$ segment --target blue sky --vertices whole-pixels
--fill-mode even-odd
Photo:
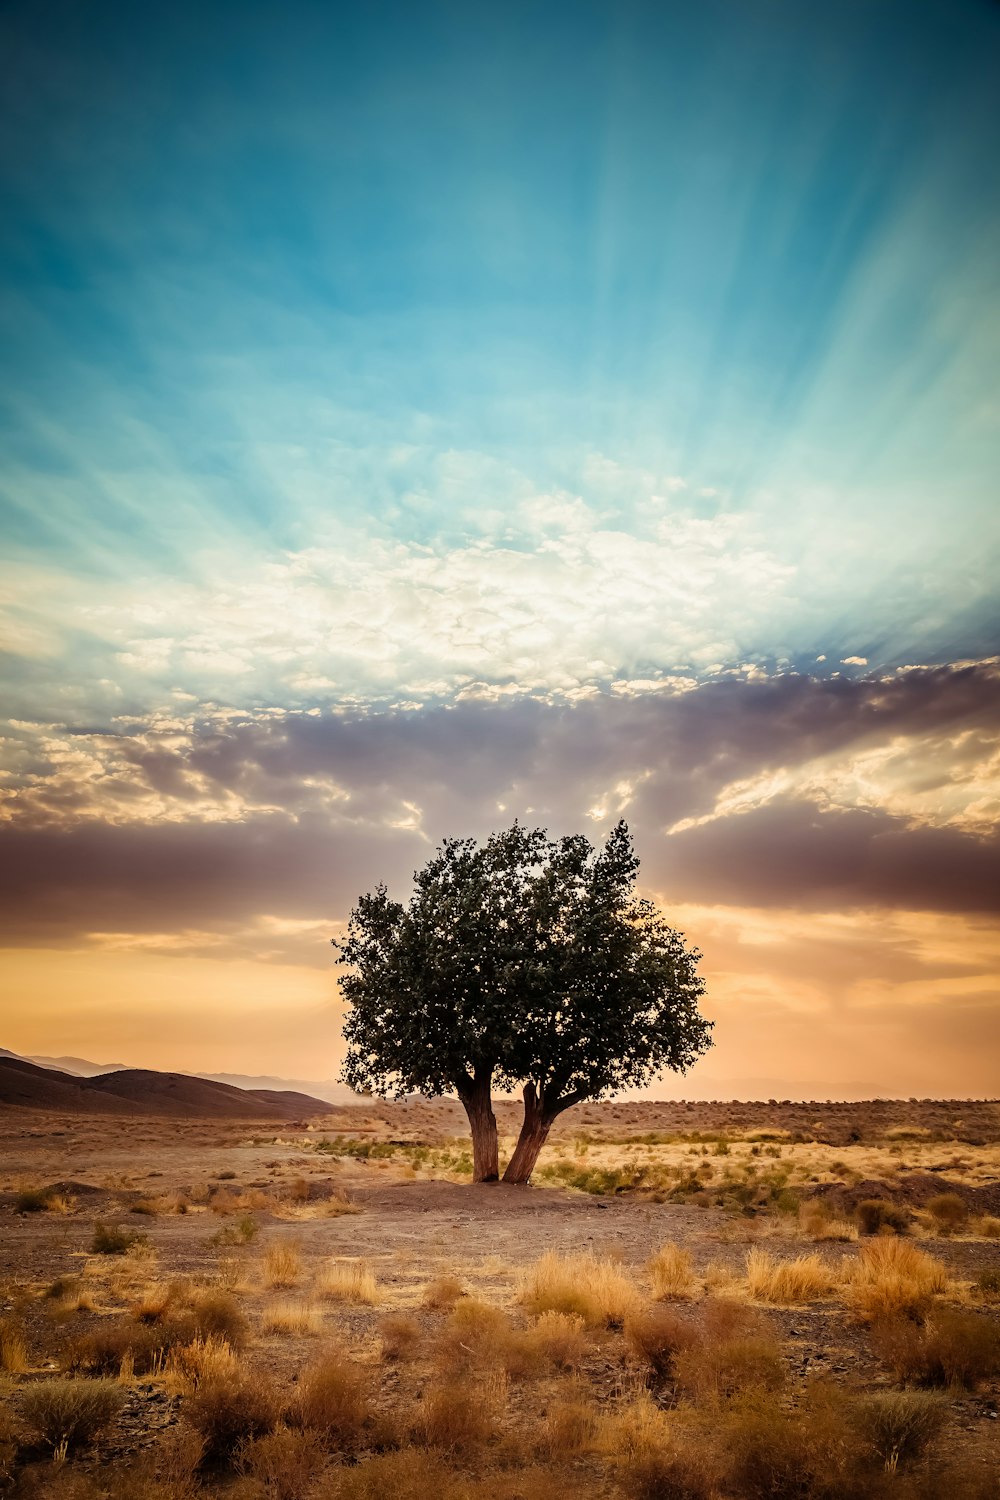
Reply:
[[[202,766],[203,741],[313,717],[418,716],[470,702],[496,707],[662,702],[739,683],[750,696],[788,678],[829,689],[816,711],[857,724],[913,669],[977,662],[976,712],[931,674],[925,707],[897,738],[807,745],[732,768],[732,779],[640,831],[640,850],[673,900],[663,841],[709,837],[784,798],[809,818],[873,816],[961,833],[976,860],[997,806],[993,731],[981,717],[997,649],[1000,209],[1000,9],[987,3],[715,4],[319,5],[8,5],[0,18],[0,516],[6,734],[2,789],[9,826],[72,838],[133,823],[154,848],[163,828],[315,814],[355,851],[404,838],[388,864],[404,873],[451,824],[434,788],[459,775],[447,752],[412,785],[401,730],[385,799],[354,822],[343,810],[363,794],[334,762],[262,788],[254,772],[219,783]],[[478,829],[513,811],[602,824],[672,772],[656,758],[667,729],[645,727],[637,756],[624,728],[567,803],[527,767],[504,789],[491,770],[460,812]],[[706,764],[744,719],[733,698],[696,729]],[[918,899],[864,885],[866,911]],[[247,895],[246,928],[274,914],[257,888]],[[52,944],[97,941],[86,923],[50,933]],[[719,873],[719,902],[740,902]],[[803,858],[823,868],[823,838]]]

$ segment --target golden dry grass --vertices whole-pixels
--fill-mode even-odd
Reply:
[[[698,1283],[694,1275],[690,1253],[673,1242],[666,1242],[647,1263],[652,1283],[654,1296],[661,1300],[687,1300],[696,1295]]]
[[[860,1247],[857,1259],[847,1269],[845,1293],[848,1302],[860,1316],[869,1321],[900,1316],[918,1316],[924,1313],[934,1298],[946,1292],[949,1284],[945,1267],[935,1258],[903,1238],[885,1236],[869,1240]]]
[[[378,1288],[374,1273],[364,1261],[329,1261],[319,1272],[314,1283],[315,1294],[324,1299],[372,1305],[378,1301]]]
[[[0,1318],[0,1371],[9,1374],[19,1374],[27,1368],[27,1344],[21,1329],[9,1318]]]
[[[755,1246],[747,1253],[746,1266],[747,1287],[751,1296],[757,1300],[782,1305],[805,1303],[830,1295],[834,1289],[835,1277],[831,1268],[818,1254],[805,1255],[789,1260],[781,1260]]]
[[[264,1255],[262,1271],[264,1283],[267,1287],[279,1289],[296,1286],[301,1279],[303,1272],[302,1259],[297,1241],[278,1241],[269,1247]]]
[[[260,1326],[263,1332],[299,1336],[316,1336],[324,1330],[323,1311],[315,1304],[287,1299],[273,1302],[262,1310]]]
[[[538,1314],[549,1311],[577,1315],[589,1326],[621,1326],[629,1315],[639,1308],[641,1300],[636,1286],[613,1262],[590,1255],[566,1256],[550,1251],[528,1269],[523,1276],[520,1299],[529,1311]]]

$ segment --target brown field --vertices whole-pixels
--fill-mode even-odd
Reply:
[[[545,1149],[531,1189],[471,1185],[462,1111],[447,1102],[343,1106],[316,1120],[287,1122],[101,1117],[11,1109],[0,1115],[0,1492],[18,1496],[174,1500],[220,1494],[239,1500],[424,1500],[538,1500],[583,1494],[625,1500],[768,1500],[882,1496],[996,1497],[1000,1454],[1000,1105],[962,1100],[863,1104],[598,1104],[568,1113]],[[518,1111],[501,1102],[497,1113],[508,1151]]]

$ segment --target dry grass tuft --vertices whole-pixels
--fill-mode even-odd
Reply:
[[[22,1330],[9,1318],[0,1318],[0,1372],[11,1374],[19,1374],[27,1368],[27,1345]]]
[[[643,1391],[611,1413],[603,1414],[598,1423],[596,1447],[614,1465],[629,1465],[669,1450],[671,1437],[669,1418],[654,1402],[648,1392]]]
[[[847,1297],[850,1304],[860,1316],[869,1321],[906,1317],[917,1318],[924,1314],[935,1296],[946,1291],[948,1284],[945,1268],[940,1262],[908,1241],[893,1237],[880,1237],[862,1244],[856,1261],[847,1269]]]
[[[539,1436],[539,1450],[550,1459],[567,1459],[576,1457],[592,1446],[596,1438],[598,1426],[597,1414],[591,1401],[582,1394],[569,1394],[556,1400],[548,1407]]]
[[[211,1336],[172,1349],[165,1368],[169,1384],[176,1390],[188,1392],[205,1383],[223,1383],[239,1379],[243,1368],[239,1357],[224,1339]]]
[[[792,1260],[779,1260],[755,1246],[748,1253],[746,1263],[747,1286],[751,1296],[761,1301],[785,1305],[808,1302],[831,1294],[834,1289],[834,1276],[828,1264],[817,1254],[800,1256]]]
[[[440,1455],[413,1448],[405,1448],[401,1451],[376,1456],[363,1463],[337,1471],[330,1482],[330,1487],[323,1495],[331,1500],[471,1500],[471,1493],[466,1481],[457,1477]]]
[[[693,1321],[672,1310],[664,1308],[655,1308],[631,1315],[625,1325],[626,1344],[632,1354],[647,1366],[653,1383],[658,1384],[673,1379],[675,1360],[679,1354],[697,1345],[701,1339],[701,1333]]]
[[[949,1235],[957,1232],[966,1226],[969,1216],[968,1208],[965,1202],[957,1193],[947,1192],[933,1197],[924,1205],[932,1220],[937,1232],[943,1235]]]
[[[122,1404],[122,1391],[113,1381],[95,1380],[54,1379],[31,1387],[25,1394],[21,1409],[22,1418],[35,1436],[54,1450],[66,1451],[91,1440],[112,1423]]]
[[[637,1312],[640,1306],[639,1294],[633,1282],[611,1261],[598,1259],[591,1255],[565,1256],[550,1251],[526,1272],[523,1282],[520,1301],[534,1314],[553,1311],[579,1316],[590,1326],[621,1326],[629,1316]]]
[[[373,1272],[367,1264],[362,1261],[337,1260],[327,1263],[320,1271],[316,1279],[314,1290],[319,1297],[329,1300],[347,1301],[369,1305],[375,1304],[378,1299],[378,1288]]]
[[[515,1328],[506,1314],[500,1309],[474,1299],[466,1299],[456,1306],[441,1334],[438,1344],[438,1361],[447,1376],[463,1369],[488,1372],[496,1369],[515,1379],[525,1379],[540,1373],[543,1360],[540,1349],[530,1334]]]
[[[272,1304],[264,1309],[261,1316],[261,1329],[266,1333],[275,1333],[283,1335],[308,1336],[321,1334],[325,1325],[322,1310],[314,1304],[286,1299]]]
[[[277,1289],[295,1287],[302,1278],[302,1260],[298,1243],[292,1240],[275,1241],[265,1252],[263,1264],[263,1278],[266,1286]]]
[[[688,1300],[696,1294],[698,1284],[693,1272],[691,1255],[673,1242],[666,1242],[651,1259],[648,1266],[652,1281],[654,1296],[661,1300]]]

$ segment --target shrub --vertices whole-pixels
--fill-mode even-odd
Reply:
[[[855,1215],[861,1232],[870,1235],[885,1233],[907,1234],[912,1218],[908,1210],[887,1200],[879,1199],[861,1200],[856,1206]]]
[[[781,1304],[798,1304],[831,1294],[834,1284],[833,1275],[828,1264],[817,1254],[797,1257],[793,1260],[780,1261],[755,1246],[747,1255],[746,1269],[748,1289],[753,1297],[766,1302]]]
[[[334,1475],[328,1493],[331,1500],[468,1500],[469,1490],[465,1482],[459,1481],[439,1455],[407,1447],[403,1451],[376,1456],[357,1466],[343,1468]]]
[[[224,1340],[212,1336],[175,1347],[168,1358],[166,1370],[173,1383],[188,1391],[203,1383],[223,1382],[240,1378],[242,1367],[239,1358]]]
[[[414,1357],[421,1338],[420,1326],[415,1319],[405,1314],[400,1313],[384,1316],[379,1325],[383,1358],[392,1361],[406,1361]]]
[[[975,1283],[976,1290],[987,1300],[992,1300],[1000,1298],[1000,1268],[990,1268],[981,1272],[978,1276]]]
[[[213,1377],[201,1380],[185,1403],[184,1415],[204,1441],[206,1457],[231,1460],[242,1443],[274,1431],[280,1412],[280,1401],[272,1382],[260,1373],[240,1369],[228,1378]]]
[[[638,1311],[640,1304],[639,1294],[631,1280],[612,1262],[598,1259],[590,1255],[564,1256],[549,1251],[526,1274],[520,1298],[530,1312],[556,1311],[579,1316],[590,1326],[621,1326],[629,1315]]]
[[[697,1452],[691,1446],[680,1450],[667,1450],[641,1455],[625,1466],[623,1474],[630,1500],[713,1500],[717,1493],[715,1467],[711,1455],[704,1450]]]
[[[631,1352],[649,1367],[650,1377],[654,1383],[661,1383],[673,1378],[675,1359],[682,1353],[698,1344],[701,1339],[701,1332],[694,1323],[671,1310],[663,1308],[655,1308],[629,1317],[625,1325],[626,1343]]]
[[[110,1256],[124,1255],[135,1246],[145,1242],[145,1236],[117,1225],[106,1225],[98,1221],[94,1226],[94,1230],[91,1245],[91,1253]]]
[[[348,1301],[371,1305],[377,1301],[378,1293],[376,1280],[370,1268],[362,1261],[334,1261],[327,1264],[321,1271],[315,1283],[315,1290],[318,1296],[330,1300]]]
[[[871,1393],[859,1399],[854,1408],[854,1424],[888,1471],[895,1471],[899,1464],[920,1457],[946,1423],[946,1411],[939,1397],[924,1392],[888,1391]]]
[[[302,1260],[297,1243],[290,1241],[279,1241],[269,1247],[264,1256],[263,1274],[265,1285],[272,1288],[285,1288],[297,1285],[302,1275]]]
[[[9,1374],[20,1374],[27,1366],[27,1345],[22,1332],[10,1318],[0,1318],[0,1371]]]
[[[195,1302],[190,1315],[195,1337],[205,1340],[212,1338],[224,1339],[234,1350],[244,1347],[249,1331],[248,1320],[234,1298],[223,1291],[210,1291],[199,1297]]]
[[[35,1436],[54,1450],[73,1448],[94,1438],[114,1420],[122,1404],[123,1397],[120,1387],[112,1381],[94,1380],[54,1379],[31,1387],[25,1394],[21,1409],[22,1417]]]
[[[687,1300],[695,1294],[697,1283],[693,1274],[690,1254],[672,1242],[666,1242],[651,1259],[648,1268],[652,1279],[654,1296],[662,1300]]]
[[[786,1412],[771,1395],[757,1391],[735,1400],[725,1411],[719,1434],[725,1459],[725,1490],[745,1500],[845,1500],[870,1493],[870,1485],[866,1479],[861,1441],[848,1424],[843,1404],[826,1392],[812,1393],[802,1411]]]
[[[528,1336],[531,1342],[546,1362],[561,1369],[573,1369],[581,1363],[587,1352],[587,1340],[583,1330],[583,1321],[580,1317],[554,1311],[548,1311],[540,1314]]]
[[[460,1298],[465,1295],[463,1285],[457,1277],[445,1275],[426,1286],[422,1300],[425,1307],[440,1310],[450,1310]]]
[[[909,1242],[892,1237],[879,1237],[861,1245],[857,1259],[847,1272],[847,1296],[856,1311],[869,1322],[902,1317],[920,1318],[935,1297],[947,1289],[947,1275],[941,1263]]]
[[[450,1452],[466,1451],[486,1441],[492,1434],[493,1429],[489,1412],[480,1393],[463,1384],[448,1382],[429,1389],[425,1397],[420,1423],[421,1434],[428,1445]]]
[[[176,1331],[164,1325],[153,1326],[122,1321],[104,1323],[72,1340],[64,1352],[63,1363],[66,1370],[97,1376],[116,1376],[124,1369],[142,1375],[159,1370],[177,1339]]]
[[[591,1444],[597,1431],[597,1421],[594,1408],[584,1400],[569,1397],[557,1400],[548,1409],[542,1427],[540,1442],[541,1449],[549,1458],[566,1458],[579,1454]]]
[[[989,1215],[983,1215],[977,1219],[974,1228],[976,1234],[985,1238],[1000,1238],[1000,1217]]]
[[[922,1327],[904,1318],[883,1322],[875,1328],[875,1342],[879,1353],[899,1379],[918,1385],[950,1386],[972,1388],[1000,1372],[1000,1328],[989,1316],[950,1308],[938,1308]]]
[[[243,1443],[237,1453],[237,1466],[243,1472],[251,1475],[267,1487],[269,1500],[300,1500],[308,1485],[323,1465],[324,1455],[315,1435],[308,1431],[279,1428],[272,1432]]]
[[[969,1216],[967,1205],[957,1193],[947,1192],[932,1197],[925,1205],[933,1220],[938,1232],[946,1235],[954,1233],[966,1224]]]
[[[26,1188],[19,1191],[15,1194],[14,1207],[16,1212],[23,1214],[42,1212],[49,1208],[51,1195],[50,1190],[42,1189]]]
[[[704,1401],[728,1400],[747,1391],[779,1391],[785,1383],[785,1367],[779,1345],[771,1338],[764,1336],[743,1336],[717,1341],[709,1338],[676,1355],[675,1372],[678,1385],[688,1394]]]
[[[330,1446],[348,1448],[356,1442],[371,1414],[366,1388],[359,1371],[338,1354],[327,1354],[304,1372],[288,1419],[296,1425],[313,1430]]]

